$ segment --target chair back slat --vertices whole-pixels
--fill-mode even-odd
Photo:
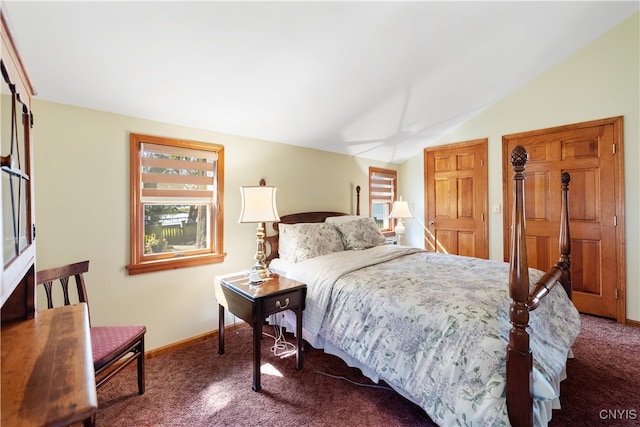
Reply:
[[[63,277],[59,279],[61,280],[60,281],[63,292],[64,304],[66,306],[70,305],[69,293],[68,289],[69,277]],[[79,301],[80,300],[80,296],[78,296]]]
[[[44,287],[46,295],[47,301],[47,308],[49,309],[53,308],[53,301],[52,288],[53,282],[49,281],[47,282],[42,283]]]

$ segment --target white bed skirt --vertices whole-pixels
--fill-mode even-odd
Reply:
[[[381,380],[377,374],[329,342],[319,335],[312,335],[303,327],[303,331],[302,335],[303,339],[316,349],[321,349],[326,353],[336,356],[345,362],[348,366],[357,368],[367,377],[373,382],[377,383]],[[553,410],[561,409],[560,402],[560,398],[544,401],[534,400],[534,426],[547,426],[551,419]],[[294,312],[288,310],[270,316],[268,320],[269,324],[281,326],[287,331],[297,336],[296,325],[296,316]],[[560,383],[567,377],[565,368],[560,375],[552,384],[556,395],[560,396]],[[411,397],[406,395],[402,390],[393,389],[408,400],[412,401]],[[570,352],[569,358],[573,358],[573,354]]]

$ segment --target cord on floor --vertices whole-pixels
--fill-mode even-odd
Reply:
[[[275,355],[282,358],[288,357],[296,354],[297,350],[297,346],[294,344],[287,341],[284,335],[282,326],[277,324],[273,325],[274,329],[274,336],[263,331],[263,335],[274,339],[274,344],[269,350]]]
[[[270,351],[277,356],[283,358],[296,354],[297,349],[296,345],[287,341],[284,335],[282,326],[278,323],[276,317],[276,323],[273,325],[274,329],[274,335],[272,335],[263,331],[263,335],[274,339],[274,345],[270,347]],[[374,384],[367,384],[358,382],[339,375],[330,374],[319,370],[311,366],[306,360],[306,365],[310,367],[315,373],[329,377],[334,379],[343,380],[357,386],[394,391],[391,387]],[[235,317],[234,315],[234,326],[235,324]]]
[[[344,376],[331,374],[324,372],[318,370],[312,366],[307,362],[305,362],[307,366],[311,367],[311,368],[315,373],[326,376],[332,378],[346,381],[352,384],[357,386],[364,387],[394,391],[391,387],[375,384],[367,384],[358,382],[345,377]]]

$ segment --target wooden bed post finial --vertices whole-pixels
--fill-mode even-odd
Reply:
[[[511,162],[513,170],[517,173],[520,172],[520,173],[524,171],[525,165],[528,160],[528,154],[525,148],[519,145],[512,150],[511,157]]]

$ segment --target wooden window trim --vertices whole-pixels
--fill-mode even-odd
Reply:
[[[393,177],[392,182],[391,196],[389,198],[389,212],[393,205],[393,201],[397,200],[396,199],[397,191],[397,171],[393,170],[374,167],[369,167],[369,214],[370,218],[373,214],[372,209],[375,200],[380,198],[375,197],[374,184],[375,180],[374,177],[376,174],[381,175],[388,175]],[[395,220],[389,220],[389,228],[382,228],[381,231],[386,232],[392,231],[395,224]]]
[[[126,266],[130,275],[223,262],[226,255],[223,250],[223,241],[224,209],[223,205],[224,195],[224,149],[222,145],[201,142],[130,133],[130,264]],[[210,220],[212,231],[210,235],[209,249],[195,250],[191,251],[186,255],[179,255],[175,253],[163,253],[150,256],[144,256],[144,226],[143,197],[140,150],[143,143],[148,143],[166,146],[168,153],[177,150],[180,154],[184,154],[184,150],[201,150],[208,153],[215,152],[217,156],[217,164],[214,193],[215,201]],[[191,191],[177,190],[160,190],[150,191],[146,189],[143,194],[147,197],[161,196],[168,197],[211,197],[211,191]],[[174,182],[181,182],[183,178],[171,177]]]

